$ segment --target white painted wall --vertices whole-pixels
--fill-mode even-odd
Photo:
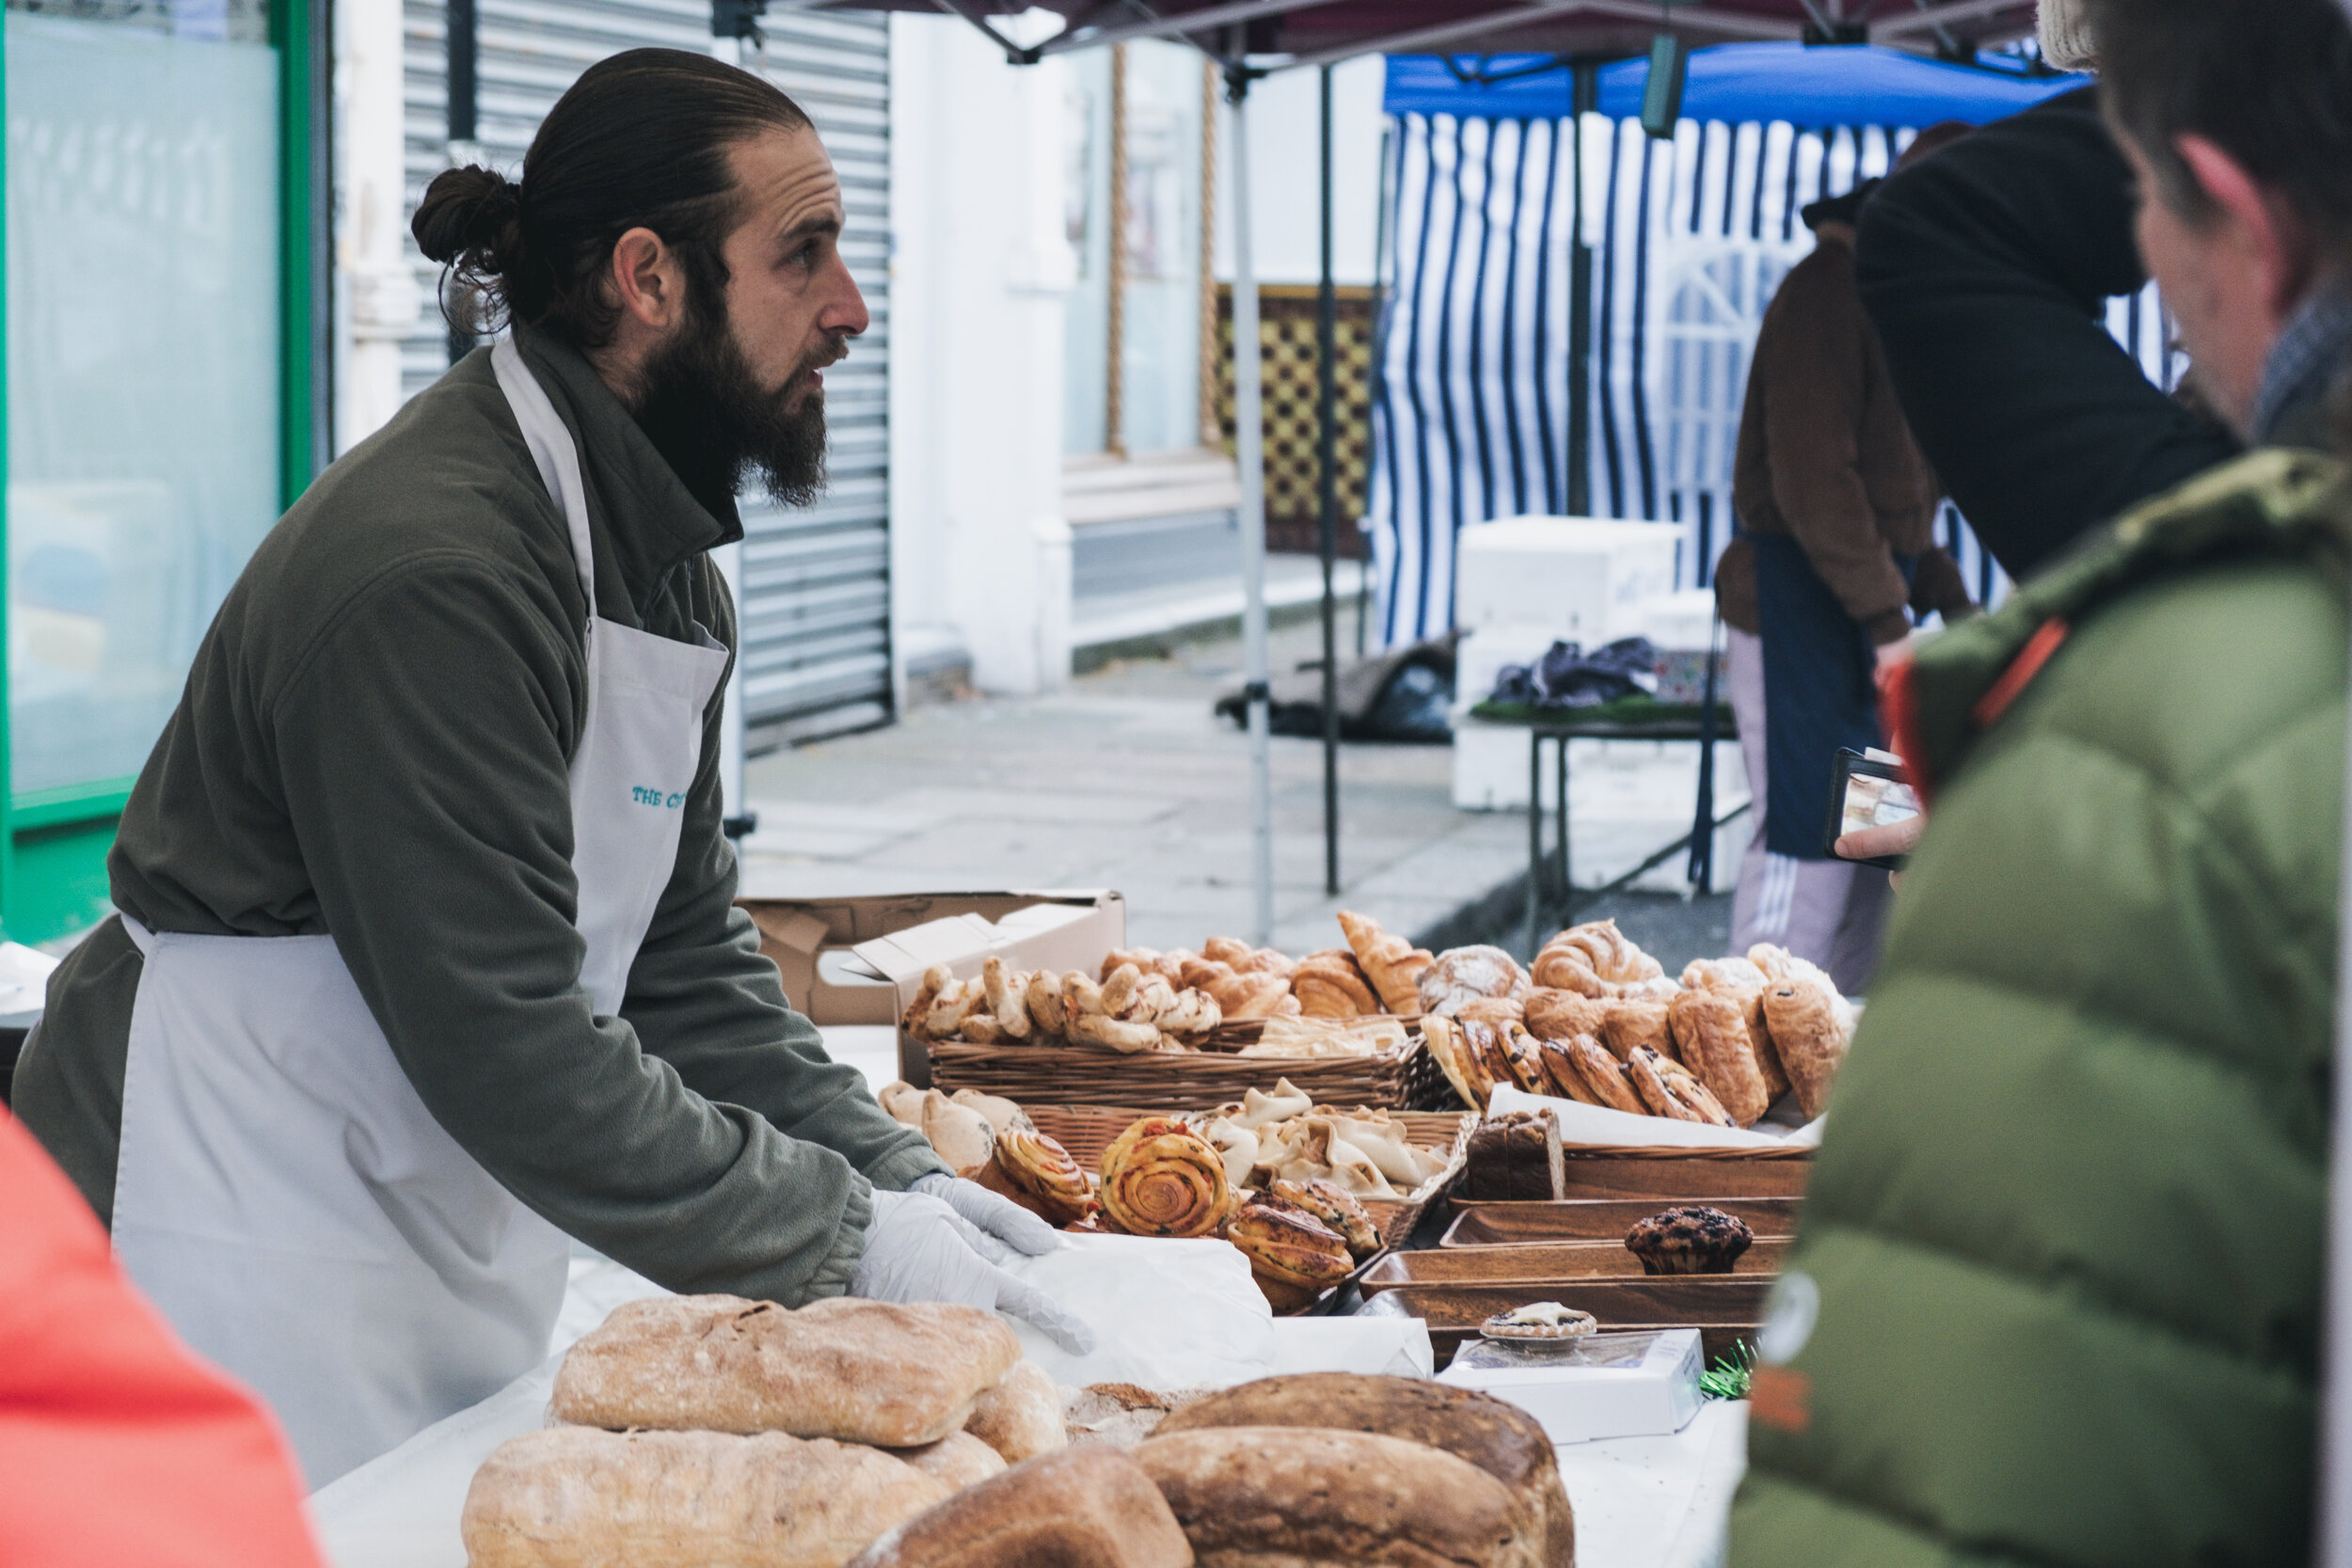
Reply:
[[[401,404],[401,339],[415,328],[422,305],[421,292],[400,249],[404,217],[402,0],[335,0],[333,85],[336,117],[336,257],[335,451],[347,451],[388,420]]]
[[[1316,71],[1288,71],[1251,85],[1249,99],[1254,257],[1261,283],[1312,284],[1320,277],[1319,85]],[[1382,152],[1384,61],[1374,55],[1343,63],[1333,72],[1334,270],[1338,284],[1364,286],[1374,282],[1375,241]],[[1216,247],[1217,277],[1232,280],[1233,220],[1230,114],[1220,119]]]
[[[890,399],[894,645],[901,674],[908,656],[955,641],[970,653],[974,684],[986,690],[1023,695],[1065,685],[1070,670],[1070,531],[1061,515],[1064,302],[1073,282],[1062,204],[1065,62],[1015,69],[969,24],[950,17],[901,12],[892,15],[892,296]]]

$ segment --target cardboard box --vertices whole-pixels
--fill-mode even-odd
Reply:
[[[762,951],[777,964],[790,1004],[820,1025],[894,1024],[930,964],[945,962],[959,978],[977,975],[986,958],[994,953],[1017,967],[1095,970],[1107,951],[1125,944],[1124,897],[1114,890],[1089,889],[915,894],[800,899],[748,897],[739,900],[760,928]],[[918,1085],[928,1085],[928,1062],[901,1039],[902,1076]]]

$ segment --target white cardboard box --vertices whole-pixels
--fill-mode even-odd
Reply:
[[[1482,1341],[1473,1341],[1437,1380],[1490,1394],[1521,1407],[1536,1418],[1555,1445],[1674,1433],[1687,1425],[1706,1402],[1697,1385],[1704,1358],[1699,1329],[1679,1328],[1642,1334],[1601,1334],[1577,1343],[1580,1355],[1597,1351],[1591,1359],[1609,1360],[1608,1351],[1618,1351],[1616,1366],[1565,1361],[1556,1365],[1477,1367],[1464,1365],[1463,1357]]]
[[[1457,627],[1518,624],[1550,626],[1554,635],[1595,646],[1631,632],[1620,629],[1634,605],[1673,591],[1680,530],[1670,524],[1557,517],[1503,518],[1464,530],[1457,547],[1454,610]]]

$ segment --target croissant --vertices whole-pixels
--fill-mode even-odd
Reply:
[[[1565,1041],[1581,1035],[1597,1035],[1610,1005],[1568,990],[1539,988],[1531,990],[1522,1008],[1525,1025],[1539,1040]]]
[[[1149,1117],[1135,1123],[1111,1143],[1102,1157],[1100,1196],[1104,1211],[1120,1228],[1137,1236],[1197,1237],[1214,1233],[1232,1209],[1232,1194],[1223,1159],[1217,1149],[1182,1122]]]
[[[1682,971],[1681,983],[1686,990],[1702,990],[1744,995],[1766,990],[1771,980],[1761,968],[1747,958],[1724,958],[1716,959],[1694,959]]]
[[[1368,1213],[1353,1195],[1326,1179],[1311,1178],[1301,1181],[1277,1180],[1270,1190],[1272,1196],[1291,1203],[1307,1212],[1342,1239],[1352,1258],[1359,1260],[1379,1250],[1383,1243]]]
[[[992,1159],[974,1175],[972,1179],[1058,1227],[1082,1220],[1097,1207],[1082,1169],[1058,1141],[1034,1131],[1012,1130],[998,1132]]]
[[[1406,1017],[1417,1016],[1422,1008],[1417,982],[1435,960],[1435,956],[1387,931],[1376,919],[1342,910],[1336,915],[1357,962],[1376,991],[1386,1012]]]
[[[1355,1266],[1343,1237],[1325,1226],[1311,1212],[1296,1204],[1262,1196],[1241,1206],[1226,1228],[1227,1237],[1249,1260],[1252,1271],[1267,1299],[1277,1311],[1295,1311],[1311,1304],[1321,1292],[1343,1281]]]
[[[1301,960],[1292,978],[1292,990],[1297,997],[1304,1016],[1344,1019],[1375,1014],[1381,1010],[1379,1000],[1350,954],[1344,950],[1326,950]]]
[[[1744,999],[1706,990],[1686,990],[1670,1006],[1670,1024],[1682,1059],[1712,1091],[1738,1126],[1747,1127],[1762,1117],[1772,1101],[1747,1023]]]
[[[1758,942],[1749,948],[1745,958],[1763,973],[1769,981],[1776,985],[1785,985],[1810,982],[1835,997],[1838,992],[1837,987],[1828,974],[1811,961],[1792,954],[1776,944]]]
[[[1591,1037],[1581,1037],[1568,1043],[1567,1050],[1597,1104],[1634,1115],[1648,1115],[1646,1106],[1630,1083],[1622,1065]]]
[[[1762,1002],[1772,1041],[1807,1118],[1818,1117],[1824,1108],[1833,1081],[1846,1054],[1848,1039],[1833,993],[1810,982],[1778,986],[1765,993]]]
[[[1300,1012],[1301,1006],[1293,994],[1290,981],[1279,975],[1261,972],[1240,973],[1228,969],[1225,976],[1194,983],[1216,1001],[1225,1020],[1256,1020]]]
[[[1657,961],[1619,932],[1613,919],[1588,923],[1560,931],[1545,943],[1533,967],[1536,985],[1595,997],[1620,995],[1624,988],[1661,978],[1663,971]]]

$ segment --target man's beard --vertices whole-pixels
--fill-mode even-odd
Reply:
[[[764,388],[740,350],[723,306],[715,312],[694,308],[682,331],[653,353],[646,363],[634,418],[689,490],[714,516],[731,516],[734,499],[749,475],[756,470],[768,494],[786,506],[805,507],[819,498],[825,486],[826,433],[822,388],[806,386],[805,374],[841,356],[837,343],[797,369],[780,389]],[[803,393],[797,409],[787,402],[797,388]]]

